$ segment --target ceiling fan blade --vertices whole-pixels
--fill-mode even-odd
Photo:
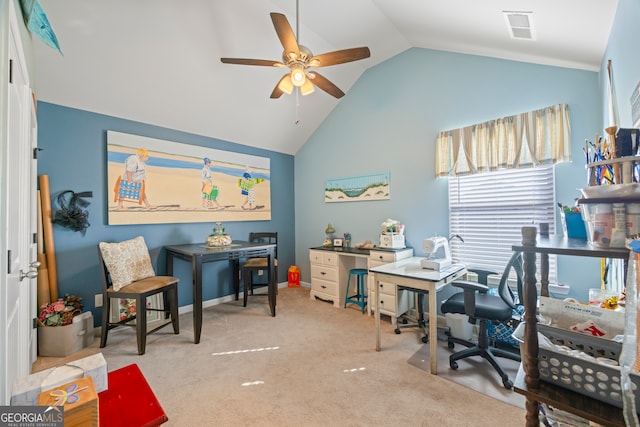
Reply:
[[[272,66],[281,67],[286,65],[278,61],[270,60],[249,59],[239,58],[220,58],[222,63],[231,64],[245,65],[268,66]]]
[[[299,51],[299,47],[294,33],[285,15],[271,12],[270,15],[275,29],[286,54],[295,53],[296,57],[300,55]]]
[[[338,99],[344,96],[344,92],[337,87],[337,86],[327,79],[320,74],[315,71],[307,74],[311,77],[310,81],[317,87]]]
[[[318,55],[312,58],[309,65],[313,67],[322,67],[351,62],[370,57],[370,51],[368,47],[358,47],[330,52]]]
[[[277,99],[281,97],[284,92],[276,85],[273,90],[270,96],[271,99]]]

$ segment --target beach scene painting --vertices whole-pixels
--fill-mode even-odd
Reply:
[[[383,200],[390,199],[390,186],[389,173],[385,172],[344,178],[327,179],[325,189],[325,202],[371,201],[372,200]]]
[[[270,158],[233,152],[112,131],[107,131],[107,175],[108,225],[204,222],[253,221],[271,219]]]

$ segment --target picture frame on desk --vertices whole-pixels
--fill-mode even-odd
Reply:
[[[336,247],[342,247],[343,245],[343,239],[339,238],[335,238],[334,240],[333,238],[333,246]]]

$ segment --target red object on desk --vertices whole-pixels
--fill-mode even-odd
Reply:
[[[144,377],[137,364],[132,364],[108,373],[108,389],[98,394],[99,404],[99,418],[101,427],[120,427],[125,426],[129,427],[156,426],[165,423],[168,419],[152,390]]]

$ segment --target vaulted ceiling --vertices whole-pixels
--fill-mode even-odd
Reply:
[[[278,99],[269,99],[271,92],[284,73],[282,68],[222,64],[220,57],[254,58],[281,61],[283,50],[269,15],[271,11],[285,14],[302,43],[316,54],[353,47],[369,46],[372,57],[360,61],[323,68],[321,73],[346,93],[364,71],[412,47],[435,49],[564,67],[597,71],[600,67],[618,0],[455,0],[439,1],[417,0],[298,0],[298,20],[294,0],[40,0],[59,39],[64,55],[35,40],[36,95],[39,100],[294,155],[340,101],[320,90],[306,96],[284,95]],[[533,39],[516,39],[511,36],[503,11],[527,12]]]

